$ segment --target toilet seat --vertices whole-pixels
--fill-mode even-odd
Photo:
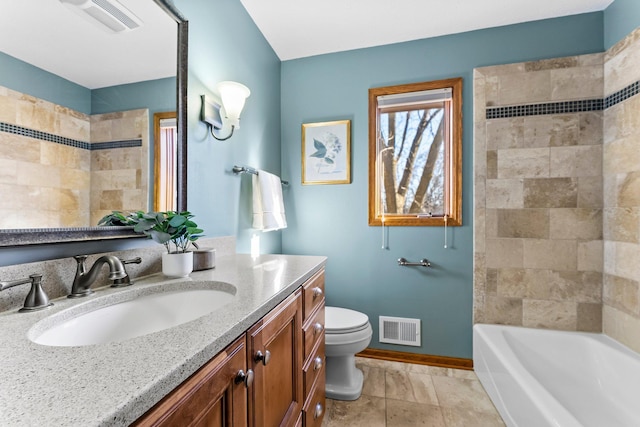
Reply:
[[[346,334],[361,331],[369,327],[369,320],[367,315],[353,310],[343,308],[326,306],[325,309],[325,334]]]

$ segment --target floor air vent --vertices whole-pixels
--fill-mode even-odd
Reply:
[[[401,318],[384,316],[379,316],[379,342],[413,346],[421,346],[420,329],[420,319]]]

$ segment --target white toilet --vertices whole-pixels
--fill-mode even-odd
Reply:
[[[372,335],[372,329],[367,315],[350,309],[326,306],[325,311],[325,342],[326,364],[326,398],[338,400],[357,400],[361,395],[363,383],[363,373],[355,365],[355,354],[363,350],[369,345]]]

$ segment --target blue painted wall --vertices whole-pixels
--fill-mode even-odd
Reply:
[[[174,111],[176,103],[176,81],[175,77],[166,78],[95,89],[91,90],[91,114],[100,114],[118,111],[149,108],[151,119],[154,112]]]
[[[615,0],[604,12],[604,43],[605,51],[621,40],[628,34],[635,29],[640,26],[640,1],[636,0]]]
[[[286,202],[291,226],[283,232],[283,253],[328,255],[326,290],[328,304],[352,308],[369,314],[375,332],[371,347],[466,358],[471,357],[473,235],[472,230],[472,161],[473,149],[472,72],[475,67],[597,52],[603,51],[603,13],[592,13],[391,45],[287,61],[282,64],[282,174],[293,181]],[[368,88],[441,79],[458,76],[464,79],[463,96],[463,226],[449,229],[449,249],[444,249],[444,231],[442,227],[392,227],[389,231],[389,250],[381,250],[382,228],[367,226],[368,199]],[[301,123],[337,119],[352,119],[352,184],[301,186]],[[377,343],[379,315],[419,318],[422,322],[422,348]],[[432,263],[432,269],[399,267],[396,260],[401,257],[416,261],[426,256]]]
[[[250,253],[251,225],[251,178],[248,174],[235,175],[230,171],[234,165],[246,165],[278,173],[280,169],[280,61],[238,0],[179,0],[175,5],[189,18],[189,24],[188,145],[188,209],[197,215],[198,223],[204,228],[206,236],[237,235],[237,252]],[[239,81],[249,87],[251,92],[241,116],[240,127],[228,141],[218,141],[209,135],[206,126],[199,120],[202,94],[214,97],[217,83],[225,80]],[[281,232],[260,233],[262,253],[279,253],[281,249]]]
[[[91,114],[91,90],[20,60],[0,51],[0,84],[13,90],[28,94],[75,110],[87,114]]]
[[[175,110],[175,77],[160,79],[96,89],[92,90],[72,82],[57,75],[46,71],[4,53],[0,51],[0,85],[67,107],[86,114],[97,114],[142,108],[150,108],[151,118],[154,112]]]

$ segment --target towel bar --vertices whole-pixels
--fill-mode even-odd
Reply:
[[[418,262],[410,262],[404,258],[400,258],[399,260],[398,258],[398,265],[401,266],[414,266],[431,267],[431,263],[425,258],[422,259]]]
[[[258,171],[254,168],[246,166],[240,166],[234,165],[232,169],[233,173],[237,174],[242,173],[247,173],[251,174],[258,175]],[[281,179],[281,183],[286,186],[289,185],[289,182]]]

